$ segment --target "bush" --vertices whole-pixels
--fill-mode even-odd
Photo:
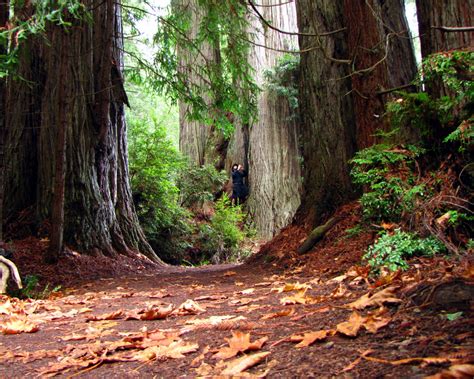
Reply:
[[[375,244],[371,246],[363,257],[371,267],[374,273],[379,272],[382,267],[386,267],[391,271],[395,271],[399,269],[406,270],[409,266],[405,259],[415,256],[432,256],[437,253],[444,252],[446,248],[440,241],[433,237],[423,239],[414,234],[406,232],[396,229],[393,234],[384,234],[377,240]]]
[[[423,199],[426,195],[426,187],[422,184],[415,184],[415,177],[414,172],[415,158],[424,151],[414,146],[398,147],[385,144],[379,144],[357,152],[351,162],[353,166],[351,174],[354,183],[362,185],[364,189],[364,193],[361,198],[364,219],[374,221],[398,221],[404,212],[411,212],[418,200]]]
[[[212,201],[214,198],[214,194],[220,191],[225,183],[228,179],[228,174],[224,171],[219,172],[213,165],[207,165],[201,166],[189,165],[184,169],[182,170],[178,179],[178,185],[180,192],[180,201],[182,206],[189,207],[202,207],[206,201]]]
[[[215,213],[209,224],[201,224],[199,237],[202,251],[204,255],[203,259],[211,260],[214,263],[218,263],[238,260],[240,245],[245,236],[244,232],[240,229],[240,223],[244,220],[244,215],[240,206],[232,206],[228,197],[224,194],[216,203]]]

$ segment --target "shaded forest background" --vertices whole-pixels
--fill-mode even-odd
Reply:
[[[348,234],[370,229],[383,232],[378,242],[366,251],[366,259],[375,269],[404,267],[406,256],[447,251],[457,254],[472,250],[472,36],[471,1],[416,1],[423,65],[417,68],[403,1],[304,0],[285,3],[269,0],[258,2],[173,0],[168,11],[157,15],[158,30],[146,44],[156,46],[144,54],[137,25],[153,8],[131,1],[66,0],[53,4],[27,1],[2,2],[0,11],[2,67],[0,137],[2,239],[6,241],[33,235],[50,241],[45,260],[56,263],[66,251],[115,257],[144,255],[155,262],[198,264],[242,259],[253,252],[249,239],[269,240],[291,223],[304,226],[308,232],[327,221],[338,207],[360,197],[360,223]],[[234,162],[242,163],[248,172],[249,197],[244,206],[232,207],[223,193],[229,193],[229,169]],[[156,93],[175,103],[176,109],[166,111]],[[179,122],[179,153],[177,147],[177,131],[168,126]]]

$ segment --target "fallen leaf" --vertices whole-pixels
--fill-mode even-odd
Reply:
[[[280,299],[280,303],[284,305],[307,304],[309,304],[314,300],[310,297],[306,295],[306,290],[302,290],[304,291],[298,291],[297,294]]]
[[[227,277],[236,275],[238,274],[234,271],[228,271],[224,273],[224,276]]]
[[[454,365],[450,367],[446,370],[444,370],[437,374],[425,377],[425,379],[470,379],[474,377],[474,364],[457,364],[459,365]]]
[[[240,293],[244,295],[246,295],[251,294],[255,292],[255,289],[253,288],[248,288],[250,289],[243,290],[238,293]]]
[[[201,296],[193,299],[196,301],[211,300],[220,300],[229,298],[225,295],[203,295],[205,296]]]
[[[249,368],[254,366],[264,360],[271,352],[262,352],[258,353],[241,357],[234,360],[228,363],[226,368],[221,372],[221,375],[230,376],[235,376]]]
[[[283,293],[281,292],[300,291],[305,291],[312,288],[310,285],[306,284],[302,284],[298,282],[294,283],[286,283],[281,287],[271,288],[271,292]]]
[[[9,314],[13,313],[14,309],[9,298],[2,304],[0,304],[0,314],[11,315]]]
[[[386,309],[382,307],[378,311],[369,313],[364,322],[363,326],[368,332],[373,334],[377,332],[380,328],[384,327],[390,323],[392,319],[388,316],[384,316],[385,312],[386,314]]]
[[[207,311],[196,302],[192,300],[188,299],[183,303],[174,311],[173,312],[174,314],[183,315],[192,315],[202,313]]]
[[[363,325],[365,321],[366,318],[361,316],[358,312],[353,312],[350,317],[348,321],[340,323],[336,326],[336,330],[340,333],[350,337],[356,337],[360,329]]]
[[[29,321],[26,317],[22,317],[12,316],[9,320],[2,325],[0,323],[0,332],[7,335],[25,333],[33,333],[38,331],[39,327],[35,324]]]
[[[360,310],[373,305],[381,306],[386,303],[399,303],[402,301],[394,295],[395,287],[389,287],[376,293],[371,296],[370,292],[364,295],[357,300],[351,303],[347,304],[348,307],[352,309],[356,309]]]
[[[120,318],[123,316],[123,312],[122,310],[118,310],[118,311],[113,312],[97,316],[90,316],[85,320],[88,321],[94,321],[111,320],[115,320]]]
[[[290,337],[290,341],[293,342],[301,342],[295,346],[298,348],[306,347],[312,345],[314,342],[326,339],[328,335],[333,335],[335,331],[331,330],[319,330],[321,331],[303,333],[305,334],[301,335],[294,335]]]
[[[170,304],[166,307],[155,307],[148,309],[136,312],[129,312],[126,316],[125,320],[140,320],[147,321],[164,319],[173,312],[173,306],[174,305]]]
[[[294,314],[295,312],[295,308],[289,308],[281,311],[264,315],[261,318],[261,320],[267,320],[281,317],[290,316]]]
[[[232,338],[225,338],[229,345],[228,347],[224,347],[219,350],[213,357],[217,359],[228,359],[236,356],[239,352],[243,353],[249,351],[259,350],[268,339],[268,337],[264,337],[260,339],[250,343],[250,334],[242,332],[238,330],[232,332]]]

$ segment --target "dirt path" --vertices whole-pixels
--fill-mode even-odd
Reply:
[[[228,266],[191,269],[165,269],[157,273],[122,279],[105,279],[65,291],[65,296],[50,300],[20,301],[4,297],[0,303],[0,321],[4,332],[19,333],[0,336],[0,378],[53,376],[82,378],[183,377],[248,375],[286,378],[291,377],[423,377],[472,360],[472,313],[466,308],[458,314],[417,307],[410,303],[403,285],[413,274],[397,278],[390,284],[370,289],[363,275],[352,270],[337,278],[321,277],[314,272],[298,269],[278,274],[251,266]],[[370,290],[374,296],[360,298]],[[30,327],[31,333],[19,332]],[[472,370],[472,366],[464,366],[463,370]]]

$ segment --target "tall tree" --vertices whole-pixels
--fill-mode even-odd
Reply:
[[[55,163],[60,157],[50,156],[58,140],[58,125],[66,126],[64,232],[64,242],[80,251],[109,255],[124,254],[134,254],[139,251],[155,261],[161,262],[147,242],[139,225],[133,205],[128,175],[126,128],[124,120],[124,104],[126,99],[121,78],[122,50],[121,8],[119,3],[112,0],[84,0],[80,3],[91,12],[90,20],[85,16],[77,20],[66,30],[54,35],[54,45],[43,38],[32,38],[20,47],[18,74],[26,80],[8,83],[6,122],[9,127],[7,161],[5,211],[10,223],[22,210],[29,209],[32,215],[32,226],[37,229],[47,227],[51,217]],[[67,65],[66,70],[70,75],[68,80],[72,96],[68,98],[70,117],[65,117],[64,110],[58,111],[58,104],[63,105],[61,83],[64,78],[59,75],[63,64]],[[24,2],[27,7],[19,10],[26,20],[34,14],[37,3]],[[65,63],[57,59],[63,46],[67,46]],[[51,40],[53,30],[49,25],[45,36]]]
[[[248,155],[251,192],[248,205],[259,234],[266,238],[271,237],[291,221],[300,204],[301,178],[300,154],[298,141],[297,92],[297,79],[299,60],[297,55],[285,55],[282,51],[298,50],[297,36],[284,34],[276,30],[297,31],[295,2],[283,3],[278,0],[264,0],[258,2],[256,9],[258,15],[253,14],[254,42],[249,58],[250,63],[255,70],[255,80],[262,89],[258,97],[258,119],[249,127],[249,148]],[[271,24],[274,28],[268,28],[265,22]]]
[[[299,0],[297,4],[298,25],[300,34],[299,39],[300,48],[303,52],[301,56],[300,90],[301,142],[304,161],[304,194],[300,214],[309,217],[309,223],[318,222],[327,213],[350,198],[353,191],[349,174],[348,162],[355,149],[355,128],[353,108],[351,98],[347,95],[351,90],[350,70],[347,60],[349,50],[344,29],[344,0]],[[328,33],[324,38],[321,33]]]
[[[472,27],[474,19],[472,11],[474,4],[474,0],[433,0],[429,1],[423,0],[416,0],[417,14],[419,29],[422,56],[426,57],[431,54],[436,52],[469,47],[473,47],[474,37],[474,31],[456,31],[455,28]]]
[[[404,12],[403,0],[374,0],[360,1],[344,0],[344,13],[349,49],[349,55],[352,60],[352,95],[356,120],[357,148],[361,149],[369,146],[378,141],[374,133],[379,129],[384,129],[386,124],[382,116],[384,112],[386,96],[379,95],[383,91],[408,85],[414,79],[416,72],[416,65],[407,21]]]
[[[4,188],[4,179],[5,165],[4,161],[5,151],[6,115],[5,116],[6,106],[6,82],[4,78],[0,78],[0,241],[3,241],[3,210]],[[9,13],[9,1],[5,0],[0,3],[0,28],[6,30]],[[6,56],[7,52],[7,41],[6,39],[0,42],[0,56]]]

